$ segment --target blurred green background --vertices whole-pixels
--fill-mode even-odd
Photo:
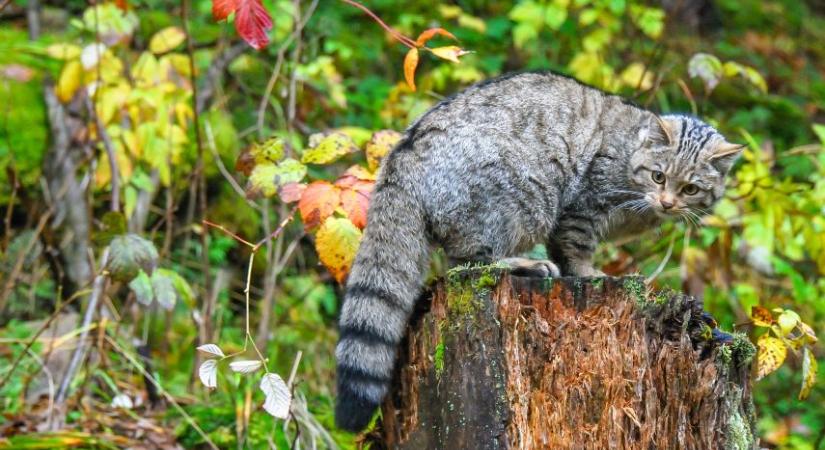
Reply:
[[[288,448],[293,439],[323,447],[355,448],[354,436],[335,431],[332,422],[335,322],[343,290],[319,262],[313,229],[304,230],[299,216],[258,251],[250,277],[251,335],[268,360],[268,368],[287,379],[297,352],[302,351],[295,390],[304,411],[286,426],[259,410],[264,398],[255,379],[221,369],[217,389],[209,392],[196,383],[196,345],[215,341],[228,354],[245,348],[244,293],[250,249],[220,230],[200,223],[203,217],[254,243],[274,232],[293,212],[275,186],[251,182],[234,167],[242,151],[275,137],[276,163],[288,157],[305,162],[282,173],[292,181],[333,181],[352,165],[368,166],[364,151],[354,151],[318,165],[302,157],[319,143],[317,134],[341,129],[361,149],[376,130],[400,130],[441,99],[473,83],[511,71],[550,69],[624,96],[655,111],[697,114],[749,149],[734,170],[727,195],[699,227],[675,222],[636,241],[602,245],[597,258],[605,273],[655,275],[654,286],[675,288],[702,297],[723,328],[748,332],[754,341],[767,330],[749,324],[752,306],[793,311],[818,334],[825,336],[825,3],[817,0],[681,0],[369,1],[362,3],[395,30],[413,39],[427,28],[440,27],[454,33],[458,43],[439,35],[427,44],[431,47],[457,45],[470,52],[454,64],[422,51],[415,76],[416,92],[404,82],[403,62],[407,49],[360,9],[341,1],[263,0],[274,22],[269,46],[257,52],[242,42],[232,24],[213,20],[210,1],[128,0],[91,5],[84,1],[0,1],[0,300],[0,434],[21,448],[122,446],[140,431],[165,445],[176,441],[186,449],[206,444],[193,422],[220,448]],[[44,435],[46,418],[54,415],[49,397],[61,382],[70,352],[54,343],[82,332],[81,313],[109,232],[136,232],[154,246],[174,288],[171,304],[161,301],[144,306],[134,285],[115,282],[108,287],[81,367],[71,378],[63,431]],[[763,448],[825,449],[825,385],[817,381],[806,401],[796,399],[803,381],[803,350],[791,350],[783,366],[753,386]],[[142,361],[170,396],[155,406],[140,369],[129,358]],[[109,151],[117,160],[120,220],[107,216],[113,200]],[[129,409],[111,405],[119,394],[139,404]],[[26,345],[51,316],[51,327],[29,349]],[[811,344],[812,356],[821,361],[825,353],[821,344]],[[59,109],[49,105],[47,91],[56,93]],[[248,200],[244,190],[251,188],[264,193]],[[348,225],[355,243],[361,231]],[[71,186],[61,193],[55,180]]]

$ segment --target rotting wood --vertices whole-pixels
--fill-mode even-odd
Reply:
[[[516,277],[495,269],[471,269],[451,272],[447,280],[437,283],[429,300],[421,302],[423,310],[412,323],[402,348],[393,393],[383,405],[381,422],[370,435],[374,448],[425,449],[749,449],[755,447],[755,420],[750,390],[750,361],[756,351],[744,335],[720,341],[698,300],[675,292],[649,293],[640,278],[569,278],[549,279]]]

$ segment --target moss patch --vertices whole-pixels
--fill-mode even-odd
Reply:
[[[635,278],[626,278],[623,282],[623,286],[626,292],[640,305],[646,303],[646,288],[642,280],[634,277]]]

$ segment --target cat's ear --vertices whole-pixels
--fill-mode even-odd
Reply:
[[[642,132],[642,140],[646,145],[655,144],[667,146],[671,146],[674,142],[672,130],[670,124],[654,113],[653,118]]]
[[[746,146],[744,145],[731,143],[724,141],[714,147],[710,156],[709,159],[713,165],[717,167],[721,172],[727,173],[733,164],[741,155]]]

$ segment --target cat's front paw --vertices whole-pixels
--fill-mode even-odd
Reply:
[[[552,261],[546,260],[536,260],[525,258],[514,257],[501,260],[500,263],[510,268],[512,274],[517,276],[540,277],[560,277],[560,270]]]
[[[607,276],[605,273],[589,265],[582,265],[573,268],[573,275],[577,277],[592,278],[603,277]]]

